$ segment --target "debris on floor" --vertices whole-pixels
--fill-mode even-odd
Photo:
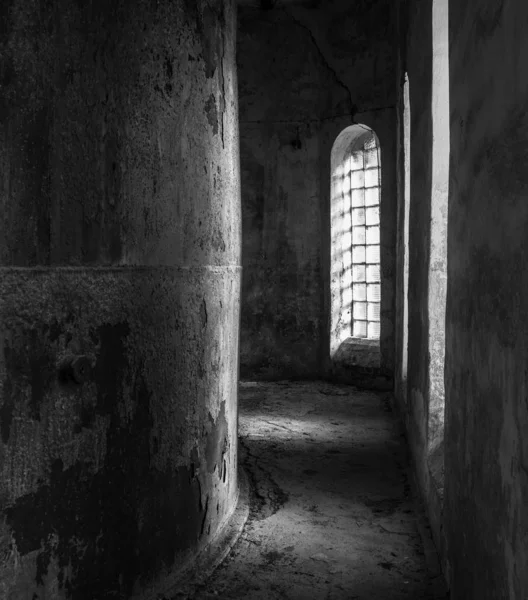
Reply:
[[[387,394],[358,390],[350,386],[315,382],[296,382],[258,383],[241,383],[239,401],[239,459],[250,486],[250,515],[243,532],[227,558],[206,582],[195,587],[186,597],[190,600],[217,598],[233,600],[429,600],[447,597],[443,588],[428,570],[418,520],[424,518],[418,514],[407,478],[408,458],[405,442],[391,413]]]

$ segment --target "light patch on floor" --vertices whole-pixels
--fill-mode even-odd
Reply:
[[[240,387],[239,450],[241,464],[250,483],[250,515],[243,533],[226,560],[207,581],[175,597],[196,600],[219,598],[229,600],[425,600],[445,597],[427,569],[418,523],[421,517],[417,514],[407,478],[408,459],[404,440],[393,418],[386,394],[357,391],[353,387],[319,382],[279,382],[275,383],[242,383]]]

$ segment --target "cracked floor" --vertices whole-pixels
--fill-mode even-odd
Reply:
[[[188,599],[201,600],[213,598],[263,600],[389,600],[446,598],[424,517],[412,496],[407,477],[408,459],[405,444],[390,410],[386,394],[358,391],[354,387],[317,382],[247,383],[240,387],[239,447],[240,461],[248,479],[250,490],[250,513],[244,531],[226,559],[207,581],[185,595]]]

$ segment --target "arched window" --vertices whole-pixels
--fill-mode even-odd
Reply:
[[[332,209],[331,213],[332,273],[331,291],[332,305],[331,334],[331,355],[335,352],[343,341],[349,338],[356,340],[370,340],[379,344],[380,332],[380,311],[381,289],[380,264],[380,211],[381,167],[379,142],[375,133],[368,126],[354,125],[345,129],[337,138],[332,151]]]

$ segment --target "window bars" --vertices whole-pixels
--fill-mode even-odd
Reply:
[[[350,226],[352,245],[351,251],[352,287],[352,336],[358,338],[379,339],[380,335],[380,198],[381,178],[379,148],[376,137],[373,132],[367,138],[362,149],[351,151],[344,159],[344,171],[343,192],[350,211]]]

